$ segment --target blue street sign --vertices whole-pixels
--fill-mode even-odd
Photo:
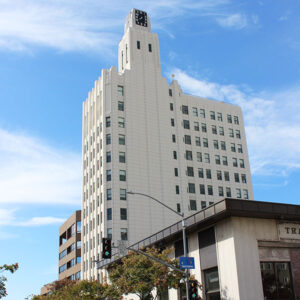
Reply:
[[[194,258],[192,257],[180,257],[180,269],[195,269],[195,267]]]

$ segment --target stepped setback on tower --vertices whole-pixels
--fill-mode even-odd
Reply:
[[[82,129],[83,163],[82,230],[82,279],[97,279],[96,265],[93,261],[101,258],[101,237],[110,237],[116,245],[120,239],[131,244],[177,221],[178,216],[149,198],[136,195],[127,195],[128,191],[140,192],[156,198],[179,212],[183,212],[187,216],[226,197],[253,199],[253,193],[247,147],[242,113],[240,107],[230,104],[184,94],[176,80],[169,85],[166,79],[162,77],[158,36],[152,32],[149,16],[145,12],[133,9],[126,19],[124,36],[119,44],[118,71],[114,66],[109,70],[104,69],[83,105],[83,125]]]

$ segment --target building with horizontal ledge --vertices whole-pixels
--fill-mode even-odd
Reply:
[[[190,215],[226,197],[245,199],[253,199],[253,193],[245,132],[242,112],[239,106],[184,94],[178,82],[174,79],[170,84],[162,77],[158,36],[151,31],[151,22],[147,13],[133,8],[125,21],[124,35],[119,43],[118,60],[118,68],[103,69],[83,105],[82,148],[82,242],[83,246],[82,259],[82,279],[96,279],[100,277],[94,262],[101,259],[101,238],[110,237],[116,246],[120,239],[131,244],[177,221],[179,217],[148,198],[135,195],[127,195],[127,191],[133,191],[151,195],[186,216]]]
[[[222,200],[186,218],[187,227],[188,257],[194,257],[196,268],[189,271],[203,287],[199,292],[203,300],[300,300],[300,205],[295,205],[236,199],[231,199]],[[181,222],[177,222],[137,242],[129,247],[136,249],[142,249],[146,247],[158,247],[162,245],[174,248],[173,257],[178,258],[183,255],[182,234]],[[169,289],[159,300],[175,300],[186,299],[182,290]],[[106,268],[121,257],[116,255],[110,260],[101,261],[98,266],[102,278],[106,275]],[[124,300],[137,299],[135,295],[125,295]]]

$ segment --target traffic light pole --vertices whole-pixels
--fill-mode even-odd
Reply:
[[[137,192],[130,191],[126,193],[128,194],[135,195],[140,195],[151,199],[162,205],[168,209],[172,211],[181,217],[182,221],[182,228],[183,242],[184,252],[184,256],[187,257],[187,249],[186,230],[186,224],[184,218],[184,214],[182,213],[180,213],[163,203],[157,199],[149,195]],[[185,272],[186,281],[186,299],[189,300],[190,300],[189,287],[189,278],[188,271],[187,268]],[[137,250],[131,249],[129,249],[135,251]]]

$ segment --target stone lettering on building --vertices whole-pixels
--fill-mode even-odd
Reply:
[[[294,223],[280,223],[282,224],[278,224],[278,228],[279,236],[280,239],[293,239],[300,240],[300,224]]]

